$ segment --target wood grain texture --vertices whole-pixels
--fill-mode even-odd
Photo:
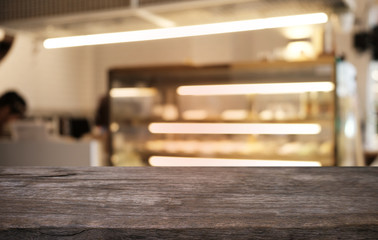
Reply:
[[[91,168],[0,168],[0,239],[231,239],[378,239],[378,168],[147,168],[130,168]]]

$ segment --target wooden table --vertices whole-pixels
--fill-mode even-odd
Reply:
[[[0,168],[0,239],[243,239],[378,239],[378,168],[198,168],[126,168],[105,167],[101,168]]]

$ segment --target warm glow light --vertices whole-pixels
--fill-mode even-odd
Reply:
[[[314,92],[318,91],[327,92],[334,90],[334,84],[331,82],[299,82],[297,83],[288,83],[248,84],[239,84],[217,85],[204,85],[180,86],[177,90],[178,95],[232,95],[255,94],[274,94],[293,93]]]
[[[291,27],[283,29],[283,33],[287,39],[301,39],[310,38],[313,34],[314,30],[312,27],[308,26],[293,26],[295,27]]]
[[[324,23],[328,21],[328,16],[324,13],[314,13],[312,14],[308,14],[289,16],[277,17],[261,19],[247,20],[208,24],[187,26],[144,30],[124,32],[109,33],[77,36],[46,39],[43,44],[45,48],[58,48],[82,46],[92,45],[107,44],[126,42],[131,42],[164,39],[208,35],[235,32],[275,28]]]
[[[306,41],[298,41],[294,42],[290,42],[287,46],[285,50],[285,58],[288,60],[310,59],[316,57],[316,55],[314,47],[310,42]]]
[[[248,116],[248,112],[246,110],[240,109],[229,109],[231,110],[226,110],[222,112],[221,117],[224,120],[243,120],[247,118]]]
[[[153,166],[160,166],[187,167],[191,166],[210,167],[259,167],[257,166],[266,167],[275,167],[279,166],[292,167],[319,167],[321,166],[320,162],[312,161],[295,161],[273,160],[264,160],[242,159],[235,159],[213,158],[199,158],[179,157],[157,156],[153,156],[149,158],[149,163]]]
[[[202,120],[207,118],[208,114],[206,110],[202,110],[200,109],[198,110],[188,110],[184,111],[182,115],[183,119],[188,120]]]
[[[153,88],[114,88],[110,90],[110,96],[115,98],[122,97],[149,97],[154,96],[157,94],[157,90]]]
[[[113,132],[117,132],[120,128],[119,124],[115,122],[114,122],[110,124],[110,130]]]
[[[268,124],[259,124],[237,123],[151,123],[148,128],[151,133],[181,134],[299,134],[303,135],[312,134],[319,134],[321,131],[321,126],[318,124],[280,124],[276,123]]]

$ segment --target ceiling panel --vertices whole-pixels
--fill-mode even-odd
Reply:
[[[155,19],[171,22],[174,26],[179,26],[260,18],[316,12],[332,13],[348,10],[344,0],[200,0],[109,0],[105,1],[101,0],[14,0],[10,1],[0,1],[0,27],[15,31],[19,30],[37,33],[41,38],[82,34],[91,34],[109,32],[149,29],[161,27]]]

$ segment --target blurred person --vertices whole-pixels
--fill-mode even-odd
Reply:
[[[10,129],[10,125],[13,121],[18,120],[24,118],[26,113],[27,107],[26,100],[25,102],[24,98],[15,91],[6,91],[0,98],[0,137],[3,138],[3,137],[8,138],[11,136]]]
[[[108,158],[109,148],[109,98],[108,96],[105,96],[101,97],[96,110],[95,117],[95,125],[93,130],[92,131],[93,136],[97,139],[100,140],[103,146],[104,153],[107,164],[109,164]]]
[[[92,128],[90,133],[83,135],[82,139],[92,140],[96,140],[100,145],[100,151],[99,155],[100,155],[101,166],[110,166],[112,165],[109,158],[109,129],[108,131],[109,125],[109,96],[102,96],[99,101],[95,112],[94,121],[94,125]]]
[[[100,128],[101,133],[102,131],[107,132],[107,131],[109,124],[109,97],[107,96],[103,96],[100,100],[98,106],[96,110],[95,119],[95,126],[98,128]]]

